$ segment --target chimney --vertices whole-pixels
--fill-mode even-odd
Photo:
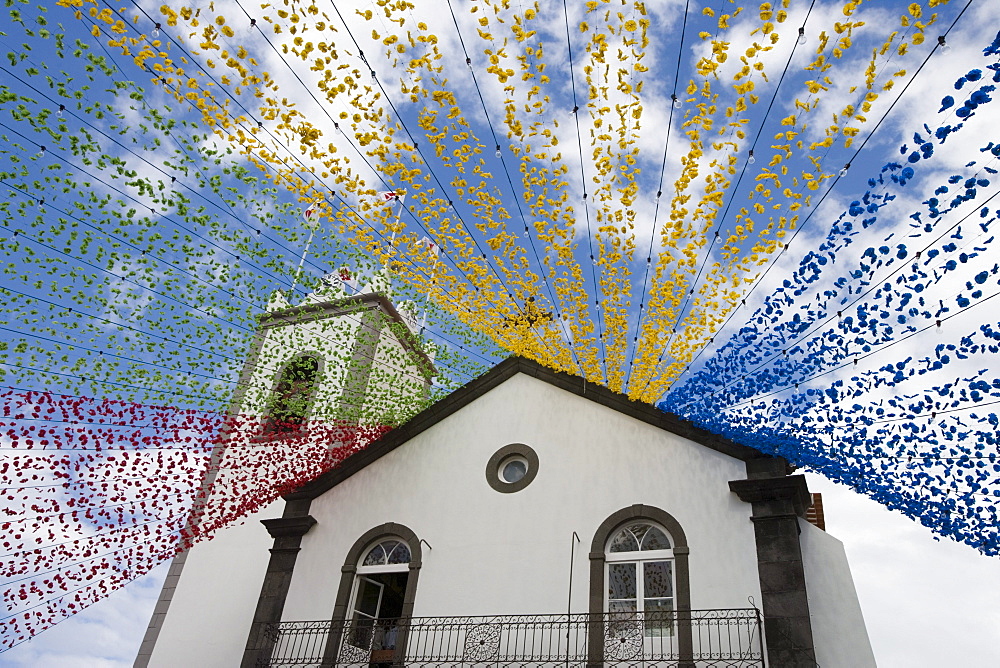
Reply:
[[[821,493],[811,493],[812,504],[806,511],[805,519],[819,528],[825,531],[825,519]]]

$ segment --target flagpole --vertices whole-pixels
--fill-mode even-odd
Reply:
[[[298,266],[294,275],[292,285],[290,289],[290,299],[294,294],[294,290],[296,286],[303,268],[304,262],[307,255],[315,233],[315,228],[310,230],[310,234],[299,262]]]
[[[390,240],[390,254],[396,249],[395,246],[396,241],[398,224],[399,224],[404,206],[402,197],[396,192],[392,190],[393,194],[392,196],[395,201],[399,203],[399,208],[396,214],[396,224],[393,228]],[[389,265],[389,261],[387,259],[386,268],[388,269]]]
[[[316,209],[318,202],[315,202],[307,207],[303,212],[303,217],[305,220],[306,226],[311,230],[294,276],[290,290],[289,299],[294,298],[294,291],[299,279],[316,230],[319,226],[319,220],[318,213]]]

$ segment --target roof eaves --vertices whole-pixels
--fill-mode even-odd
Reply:
[[[636,401],[579,377],[546,368],[536,362],[520,357],[510,357],[422,411],[402,425],[388,432],[361,451],[347,458],[337,467],[319,476],[284,498],[289,499],[315,498],[419,434],[428,429],[518,373],[522,373],[628,416],[682,437],[721,453],[743,461],[768,456],[753,448],[740,444],[696,426],[674,414],[659,410],[653,406]]]

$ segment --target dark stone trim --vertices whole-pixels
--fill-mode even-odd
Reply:
[[[522,373],[656,427],[675,434],[716,451],[743,461],[765,457],[760,451],[714,434],[676,416],[589,382],[581,378],[546,368],[535,362],[521,357],[511,357],[422,411],[402,425],[388,432],[361,451],[347,458],[336,468],[307,483],[285,498],[315,498],[353,475],[381,457],[460,410],[473,401],[517,374]]]
[[[537,474],[539,463],[537,454],[529,445],[514,443],[502,447],[492,455],[486,466],[486,479],[491,488],[500,493],[512,493],[522,490],[532,482]],[[499,469],[502,462],[513,456],[519,456],[527,460],[527,470],[525,476],[516,482],[512,483],[506,481],[501,478]]]
[[[395,323],[401,324],[403,328],[393,328],[394,333],[406,349],[419,360],[417,365],[429,381],[436,373],[433,363],[420,347],[418,338],[411,332],[402,317],[388,298],[381,293],[367,293],[360,295],[350,296],[322,303],[294,306],[262,315],[259,322],[261,330],[354,313],[364,310],[380,310]]]
[[[816,661],[800,541],[799,517],[803,516],[812,501],[803,475],[786,476],[787,465],[781,457],[747,463],[748,479],[729,481],[730,489],[743,501],[751,504],[761,591],[765,636],[769,665],[793,668],[815,668]],[[777,475],[765,477],[768,471]]]
[[[262,520],[261,522],[265,527],[272,538],[292,538],[301,537],[311,529],[317,522],[312,516],[307,515],[299,517],[285,517],[273,519]]]
[[[299,503],[293,512],[288,504],[282,518],[262,520],[263,524],[274,539],[273,547],[269,550],[271,555],[265,575],[240,668],[256,668],[259,659],[269,657],[273,648],[273,642],[264,632],[268,625],[280,622],[302,538],[317,521],[307,514],[308,506],[304,508]]]
[[[636,504],[613,513],[601,524],[595,533],[590,550],[590,581],[588,611],[592,616],[588,637],[588,668],[594,668],[604,665],[604,631],[601,619],[604,612],[606,546],[614,532],[625,524],[638,520],[645,520],[662,526],[669,534],[673,542],[676,590],[675,601],[677,611],[691,611],[689,559],[690,550],[683,529],[673,516],[659,508]],[[678,652],[682,668],[690,665],[693,649],[690,620],[681,618],[678,622]]]
[[[811,504],[811,497],[803,474],[776,478],[763,478],[729,481],[730,490],[738,495],[742,501],[753,504],[763,504],[768,503],[775,508],[788,508],[782,512],[803,517]],[[773,517],[782,510],[768,510],[768,517]],[[754,506],[754,516],[758,515],[758,508]]]
[[[341,577],[332,618],[331,632],[328,637],[321,666],[335,666],[343,629],[349,610],[348,610],[358,564],[369,547],[385,538],[396,537],[403,539],[410,548],[411,557],[401,617],[412,617],[417,582],[422,562],[422,551],[420,541],[416,534],[405,525],[389,522],[371,529],[361,536],[350,549],[341,568]],[[402,654],[406,646],[405,630],[397,640],[397,656],[393,664],[402,665]]]
[[[164,621],[182,572],[188,552],[184,551],[176,555],[171,562],[165,579],[135,660],[132,668],[146,668],[151,659],[153,650]]]

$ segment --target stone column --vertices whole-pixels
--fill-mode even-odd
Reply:
[[[768,665],[786,668],[815,668],[816,663],[800,541],[799,517],[803,516],[811,501],[804,475],[787,475],[788,465],[782,457],[769,457],[747,461],[748,479],[729,481],[729,487],[743,501],[751,504],[755,535],[768,661]]]

